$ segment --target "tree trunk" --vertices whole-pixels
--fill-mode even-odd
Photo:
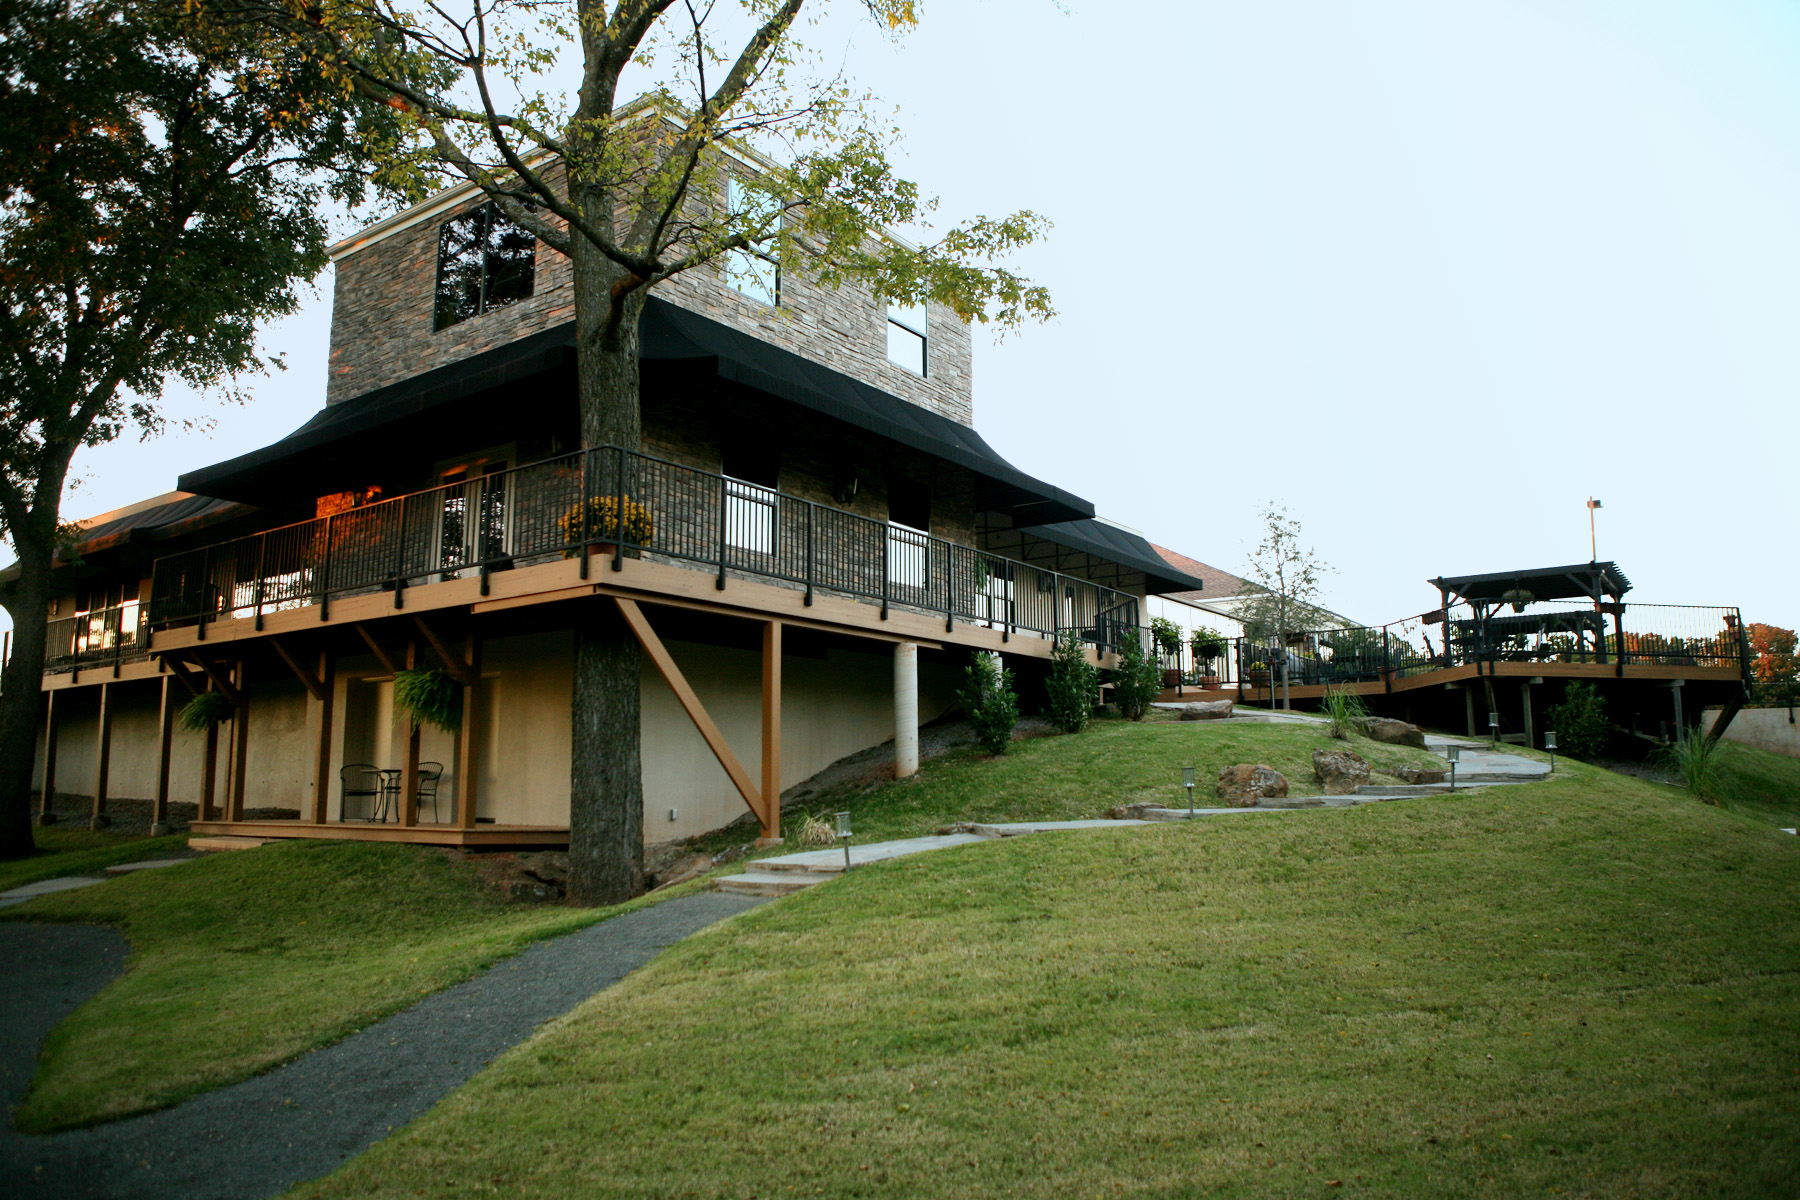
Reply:
[[[571,831],[569,897],[580,904],[612,904],[637,896],[642,886],[643,808],[640,750],[640,658],[637,642],[612,602],[601,600],[576,630],[572,714],[570,813]],[[615,445],[635,450],[641,441],[637,320],[644,301],[641,291],[625,295],[615,321],[613,293],[624,273],[579,236],[570,247],[577,322],[579,408],[583,446]],[[604,211],[606,198],[591,191],[579,199],[586,212]],[[609,478],[617,465],[602,454],[591,465]]]
[[[0,683],[0,861],[21,858],[34,853],[31,811],[32,784],[39,717],[42,705],[41,680],[45,659],[51,559],[54,551],[50,541],[15,534],[13,541],[19,556],[19,575],[9,592],[7,610],[13,621],[12,654]]]

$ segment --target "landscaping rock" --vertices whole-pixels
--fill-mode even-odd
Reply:
[[[541,882],[556,887],[559,895],[567,884],[570,866],[569,857],[566,853],[548,851],[521,855],[518,864],[521,872]]]
[[[1315,776],[1323,786],[1327,795],[1353,795],[1357,788],[1369,781],[1371,767],[1363,757],[1348,749],[1326,751],[1316,749],[1311,753]]]
[[[1388,773],[1410,784],[1429,785],[1440,784],[1446,781],[1448,774],[1447,768],[1439,768],[1425,767],[1408,764],[1397,768]]]
[[[1424,736],[1419,727],[1396,719],[1380,717],[1369,717],[1366,722],[1366,734],[1373,740],[1389,744],[1404,745],[1421,749],[1425,748]]]
[[[715,865],[712,857],[704,854],[688,854],[674,861],[661,871],[646,877],[646,884],[652,890],[660,890],[695,878],[705,873]]]
[[[1240,764],[1223,768],[1219,773],[1216,795],[1235,807],[1254,807],[1260,799],[1288,796],[1288,781],[1281,773],[1263,764]]]
[[[1229,700],[1189,703],[1182,708],[1179,719],[1183,721],[1195,721],[1227,719],[1232,716],[1233,702]]]
[[[564,893],[561,887],[522,874],[515,877],[506,878],[500,881],[501,890],[506,899],[517,902],[547,902],[559,900],[563,897]]]

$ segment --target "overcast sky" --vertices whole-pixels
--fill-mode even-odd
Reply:
[[[900,159],[949,218],[1032,207],[1056,226],[1018,265],[1052,290],[1059,317],[999,343],[976,335],[975,423],[1000,453],[1162,544],[1240,574],[1269,500],[1285,505],[1329,564],[1329,606],[1374,624],[1436,606],[1428,576],[1587,561],[1589,495],[1600,496],[1599,556],[1618,560],[1642,601],[1742,605],[1747,619],[1800,625],[1793,510],[1800,341],[1800,7],[1785,3],[1538,0],[1445,4],[1441,0],[1133,3],[927,0],[919,30],[896,46],[857,23],[826,26],[851,75],[897,106],[907,134]],[[330,276],[303,312],[268,332],[291,369],[254,385],[248,408],[182,400],[177,409],[218,418],[212,433],[117,445],[78,458],[85,481],[64,512],[84,516],[172,488],[176,474],[271,442],[323,405]]]

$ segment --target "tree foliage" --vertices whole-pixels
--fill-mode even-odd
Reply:
[[[1790,682],[1800,679],[1800,657],[1797,653],[1797,640],[1796,631],[1764,623],[1749,623],[1746,629],[1753,657],[1752,664],[1755,679],[1761,683],[1777,683]]]
[[[342,88],[298,48],[249,28],[216,28],[189,18],[183,4],[113,0],[14,0],[0,7],[0,532],[18,554],[18,565],[0,585],[0,601],[15,621],[14,652],[0,702],[0,856],[30,852],[28,797],[51,562],[72,538],[60,507],[73,454],[133,430],[146,437],[164,427],[160,399],[165,379],[211,388],[268,365],[255,344],[259,323],[294,310],[301,285],[324,267],[327,230],[322,203],[359,201],[367,178],[359,168],[369,147],[399,138],[399,113],[345,99]]]
[[[1271,503],[1260,515],[1264,534],[1248,560],[1248,581],[1254,586],[1246,591],[1237,613],[1251,638],[1282,640],[1288,633],[1317,627],[1331,622],[1321,607],[1323,576],[1331,570],[1313,548],[1302,545],[1300,521],[1288,516],[1286,508]]]

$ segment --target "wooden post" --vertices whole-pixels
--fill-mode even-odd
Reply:
[[[779,621],[770,621],[764,625],[762,675],[762,767],[761,796],[763,800],[762,835],[757,844],[765,847],[781,843],[780,822],[781,773],[782,625]]]
[[[335,665],[333,657],[327,649],[319,652],[318,666],[320,722],[314,748],[314,775],[311,812],[311,821],[315,824],[327,823],[331,778],[335,691]]]
[[[421,737],[421,729],[417,723],[409,720],[406,755],[401,783],[400,810],[400,824],[406,828],[416,827],[418,820],[417,806]],[[418,647],[416,639],[409,639],[406,650],[406,670],[417,670]]]
[[[112,822],[106,811],[106,805],[110,759],[110,741],[112,717],[112,682],[101,683],[97,726],[95,772],[95,790],[89,829],[98,830],[110,826]]]
[[[205,738],[201,797],[198,809],[198,820],[211,821],[216,808],[216,794],[219,735],[217,722],[208,725]]]
[[[227,787],[227,802],[226,821],[243,821],[246,806],[247,766],[247,747],[249,716],[246,663],[241,660],[237,663],[233,685],[238,697],[232,718],[231,764]]]
[[[1521,682],[1521,690],[1523,717],[1523,726],[1526,737],[1526,745],[1531,748],[1536,746],[1534,719],[1532,700],[1531,681],[1526,680]]]
[[[467,674],[463,685],[462,710],[458,747],[457,811],[459,828],[474,829],[477,822],[478,780],[481,763],[479,756],[480,642],[472,633],[467,640]]]
[[[158,763],[150,831],[152,836],[162,836],[173,832],[169,819],[169,789],[172,743],[176,712],[174,687],[176,678],[166,674],[161,677],[158,746]]]
[[[1464,689],[1466,705],[1468,734],[1471,738],[1477,736],[1476,723],[1476,714],[1473,689],[1465,685]]]
[[[1672,694],[1675,723],[1678,737],[1685,730],[1683,707],[1683,690],[1685,681],[1675,680],[1668,685]]]
[[[57,691],[53,690],[47,693],[47,704],[42,779],[38,825],[43,826],[54,824],[56,819],[53,807],[58,744]]]

